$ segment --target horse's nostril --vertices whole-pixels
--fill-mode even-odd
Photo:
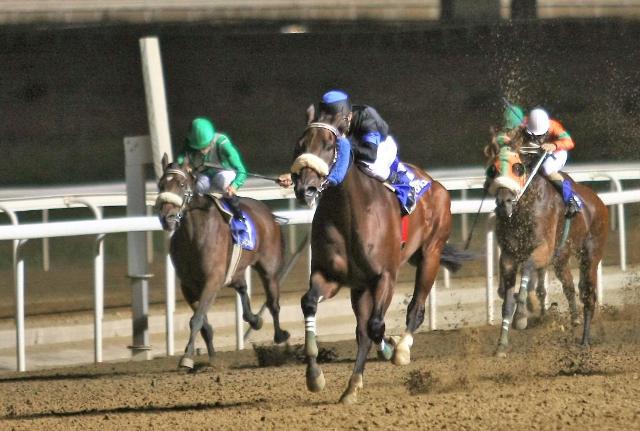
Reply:
[[[317,188],[312,186],[308,186],[310,187],[307,187],[304,194],[305,194],[305,197],[311,197],[316,195],[317,193]]]

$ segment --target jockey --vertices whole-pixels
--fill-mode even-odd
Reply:
[[[197,180],[195,192],[199,194],[205,194],[210,191],[222,193],[224,198],[229,204],[232,210],[234,218],[244,221],[240,206],[240,201],[236,191],[244,184],[247,176],[245,167],[240,154],[227,135],[216,132],[213,124],[208,118],[198,117],[192,121],[190,130],[186,139],[184,149],[177,155],[177,161],[181,166],[187,159],[197,172]]]
[[[526,136],[536,143],[540,144],[543,150],[550,153],[542,165],[542,169],[545,175],[558,191],[561,195],[567,207],[567,215],[570,217],[579,212],[582,206],[582,202],[578,195],[574,192],[571,181],[563,177],[558,171],[563,168],[567,161],[568,151],[574,148],[575,144],[570,135],[558,121],[549,118],[548,112],[541,108],[535,108],[530,112],[525,125],[525,132]]]
[[[519,127],[523,126],[525,119],[524,113],[521,107],[513,104],[508,104],[505,108],[503,115],[504,122],[501,131],[496,136],[496,142],[500,148],[501,147],[509,144],[511,139],[508,135],[510,132]]]
[[[354,157],[354,161],[360,165],[364,173],[383,182],[388,181],[394,186],[400,200],[403,212],[408,214],[412,212],[416,204],[415,191],[410,185],[410,179],[407,175],[406,168],[399,162],[397,145],[393,137],[389,133],[389,126],[373,107],[365,105],[351,105],[348,95],[340,90],[333,90],[324,94],[319,105],[319,117],[328,116],[334,119],[342,115],[337,128],[347,139]],[[348,168],[348,160],[345,164],[341,158],[349,158],[349,151],[338,151],[336,161],[327,178],[328,184],[334,186],[338,184],[343,180]],[[281,186],[286,187],[291,184],[290,178],[286,174],[280,176],[278,182]]]

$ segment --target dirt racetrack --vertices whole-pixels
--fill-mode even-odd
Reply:
[[[640,308],[628,306],[621,309],[604,308],[594,322],[592,348],[584,349],[574,344],[580,332],[567,329],[568,319],[551,311],[545,319],[524,332],[513,332],[512,351],[507,359],[496,359],[492,355],[499,327],[464,328],[460,330],[425,332],[416,336],[411,364],[402,368],[377,360],[372,352],[365,374],[365,386],[357,405],[347,406],[336,404],[350,374],[355,354],[355,342],[320,343],[329,362],[322,365],[328,385],[319,395],[306,392],[303,365],[297,361],[296,346],[289,347],[289,354],[275,349],[218,353],[213,367],[203,367],[190,375],[176,369],[177,358],[105,364],[26,373],[0,374],[0,430],[137,429],[485,429],[640,429]]]

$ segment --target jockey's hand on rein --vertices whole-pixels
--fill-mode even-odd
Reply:
[[[237,191],[235,187],[231,185],[227,187],[226,191],[226,195],[230,197],[232,197],[236,195]]]
[[[293,185],[293,183],[292,178],[290,173],[280,175],[277,179],[277,183],[282,187],[287,188]]]
[[[541,145],[542,150],[546,152],[552,152],[556,151],[557,146],[553,143],[545,143]]]

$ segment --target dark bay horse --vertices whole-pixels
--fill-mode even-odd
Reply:
[[[351,166],[341,185],[325,189],[325,178],[336,158],[336,141],[346,127],[343,119],[321,116],[314,123],[310,122],[295,147],[292,171],[296,195],[299,201],[313,206],[318,202],[312,225],[312,259],[309,291],[300,299],[305,321],[305,354],[307,363],[306,380],[308,389],[314,392],[322,390],[325,384],[323,373],[317,363],[316,323],[315,318],[319,301],[333,297],[343,285],[351,287],[351,304],[357,320],[356,335],[358,350],[352,375],[340,401],[351,404],[357,400],[357,392],[363,388],[363,373],[367,356],[373,341],[377,346],[380,355],[400,365],[409,363],[413,334],[424,320],[425,302],[438,271],[441,262],[453,269],[457,264],[449,247],[445,248],[451,229],[450,197],[447,190],[436,180],[418,203],[416,209],[409,217],[409,236],[405,246],[401,247],[401,221],[399,205],[395,195],[379,181],[366,175],[357,167]],[[418,267],[413,296],[408,307],[405,332],[393,348],[385,333],[384,317],[392,299],[400,265],[408,261]],[[425,172],[412,166],[417,176],[430,179]]]
[[[199,331],[206,344],[210,362],[214,356],[213,330],[207,319],[207,312],[220,289],[225,285],[233,288],[240,294],[244,319],[255,329],[262,327],[262,318],[252,313],[245,280],[245,269],[250,265],[257,271],[265,289],[268,307],[274,322],[274,342],[281,343],[289,339],[289,333],[279,327],[279,273],[282,269],[284,257],[284,246],[280,229],[268,207],[262,202],[247,198],[241,198],[241,208],[247,212],[254,222],[257,233],[257,242],[254,251],[243,250],[234,270],[230,265],[233,245],[229,226],[211,197],[194,195],[195,177],[187,163],[181,167],[174,163],[168,165],[166,154],[163,159],[164,173],[158,184],[159,191],[156,206],[163,229],[171,233],[170,254],[181,284],[184,297],[194,311],[190,324],[190,336],[180,366],[193,369],[194,341]]]
[[[568,301],[572,322],[576,326],[580,321],[576,303],[574,283],[569,264],[570,257],[575,256],[580,264],[579,294],[584,306],[582,344],[589,345],[590,324],[595,311],[598,265],[602,258],[608,232],[608,210],[595,192],[582,184],[573,184],[584,203],[583,210],[570,220],[565,217],[565,205],[562,198],[549,181],[540,173],[531,178],[532,167],[541,157],[537,150],[522,146],[523,138],[517,136],[513,141],[513,148],[505,147],[498,151],[489,152],[494,158],[489,176],[490,192],[496,195],[496,236],[501,249],[500,262],[500,281],[499,292],[503,298],[501,333],[496,354],[499,358],[506,356],[509,329],[513,321],[516,328],[523,329],[527,326],[528,313],[526,307],[527,295],[537,277],[537,298],[543,305],[545,297],[544,274],[548,266],[552,264]],[[514,293],[517,272],[521,270],[521,281],[517,298]],[[522,188],[529,178],[529,186],[522,195]]]

